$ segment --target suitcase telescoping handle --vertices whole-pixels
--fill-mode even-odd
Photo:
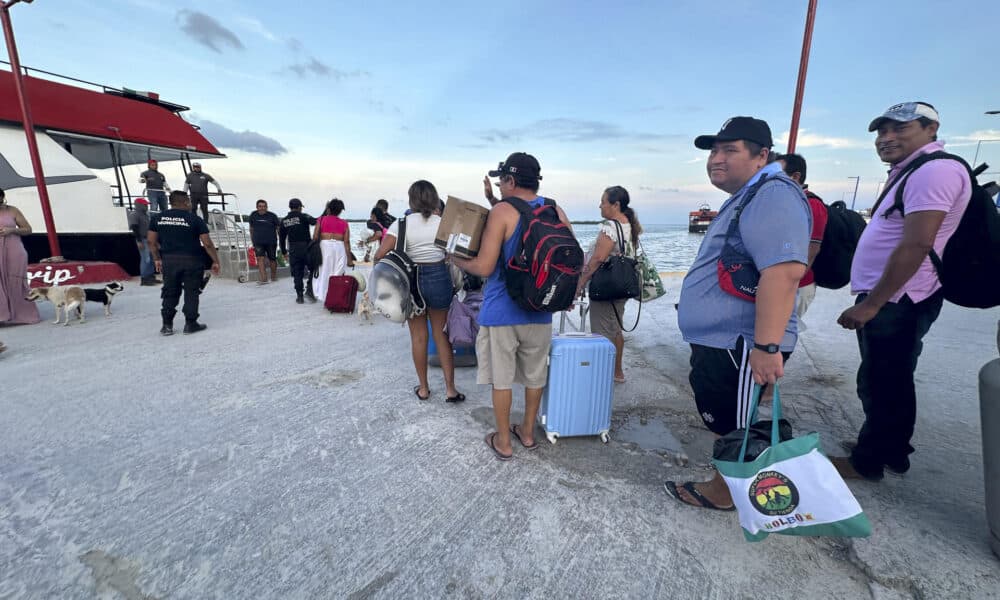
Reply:
[[[558,332],[559,335],[589,335],[585,333],[586,326],[585,321],[587,310],[589,303],[577,297],[571,306],[565,311],[560,312],[560,316]],[[577,310],[579,307],[580,325],[580,332],[566,332],[566,323],[568,314]]]

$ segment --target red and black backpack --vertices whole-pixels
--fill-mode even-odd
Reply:
[[[557,312],[565,310],[572,306],[584,261],[584,253],[569,227],[561,221],[554,201],[546,198],[541,206],[534,208],[524,200],[514,197],[502,199],[520,212],[520,229],[515,251],[504,266],[504,277],[507,291],[516,304],[525,310],[539,312]]]

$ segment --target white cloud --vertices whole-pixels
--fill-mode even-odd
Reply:
[[[811,133],[805,129],[800,129],[797,139],[797,147],[828,147],[836,149],[844,149],[866,147],[870,146],[871,142],[867,140],[859,140]],[[775,141],[777,145],[787,145],[790,133],[787,129]]]
[[[251,17],[238,17],[236,20],[242,28],[258,35],[272,42],[278,41],[278,37],[265,27],[261,21]]]
[[[1000,141],[1000,130],[988,129],[974,131],[966,135],[946,135],[942,133],[940,137],[944,139],[948,146],[954,147],[959,146],[975,146],[982,142],[996,142]]]

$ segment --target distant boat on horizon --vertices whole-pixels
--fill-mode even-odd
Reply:
[[[700,206],[698,210],[689,213],[688,230],[691,233],[705,233],[713,220],[718,216],[718,212],[712,210],[709,204],[705,203]]]

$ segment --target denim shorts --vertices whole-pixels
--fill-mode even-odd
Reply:
[[[453,284],[449,270],[444,262],[438,264],[424,265],[418,265],[418,284],[420,293],[429,309],[446,309],[450,307],[453,294]]]

